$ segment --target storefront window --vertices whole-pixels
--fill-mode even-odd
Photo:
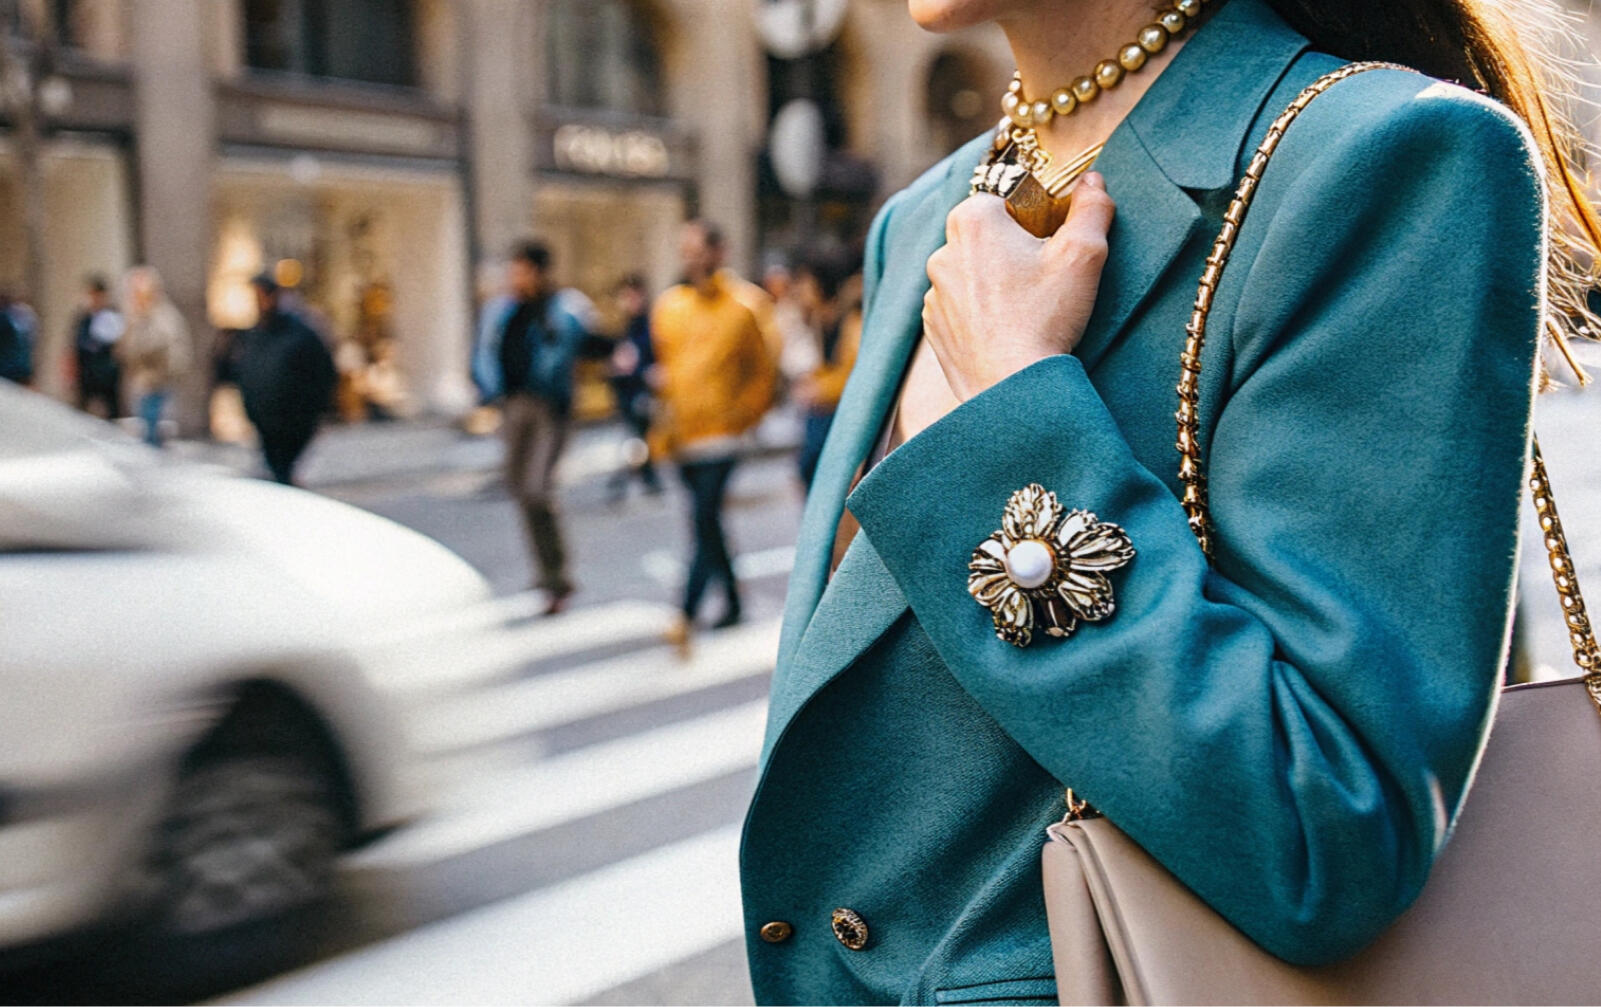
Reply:
[[[416,83],[414,15],[412,0],[245,0],[242,6],[245,26],[246,63],[250,68],[381,84],[409,86]]]
[[[660,116],[665,109],[660,59],[653,30],[655,25],[645,5],[635,0],[556,0],[551,4],[547,44],[551,104],[564,107],[610,111],[637,115]]]

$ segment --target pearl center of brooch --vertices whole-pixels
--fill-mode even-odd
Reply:
[[[1007,553],[1005,561],[1006,570],[1011,580],[1020,587],[1027,589],[1039,588],[1050,580],[1055,568],[1055,556],[1048,544],[1036,539],[1030,539],[1019,543]]]

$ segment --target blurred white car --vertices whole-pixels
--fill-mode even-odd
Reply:
[[[270,946],[273,932],[327,894],[338,853],[421,812],[427,800],[417,762],[409,751],[396,683],[407,676],[408,641],[485,603],[491,591],[477,572],[435,542],[381,518],[305,492],[170,461],[102,423],[0,381],[0,955],[109,920],[132,920],[176,954],[204,957],[246,941]]]

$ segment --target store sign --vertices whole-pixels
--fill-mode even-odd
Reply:
[[[582,173],[644,178],[665,178],[672,171],[672,157],[666,142],[658,135],[640,130],[616,131],[599,126],[583,124],[568,124],[556,128],[551,136],[555,166],[560,170]]]

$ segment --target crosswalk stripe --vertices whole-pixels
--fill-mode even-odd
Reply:
[[[385,627],[379,642],[389,644],[413,643],[443,634],[491,629],[519,619],[529,618],[539,612],[542,595],[532,590],[513,594],[488,598],[479,603],[440,618],[411,622],[395,627]]]
[[[223,1002],[242,1004],[297,1004],[574,1003],[627,983],[736,939],[743,929],[736,872],[738,829],[730,825],[528,894],[465,913],[241,992]]]
[[[765,723],[766,701],[761,700],[570,752],[525,767],[502,770],[482,780],[441,809],[438,817],[424,820],[353,856],[348,868],[358,872],[404,871],[545,829],[746,768],[754,768]]]
[[[737,577],[743,580],[752,580],[789,573],[795,562],[795,548],[791,545],[738,554],[734,559],[734,568]],[[654,550],[641,557],[641,567],[648,576],[665,586],[676,586],[682,582],[685,572],[683,560],[667,550]]]
[[[443,752],[490,744],[585,718],[604,714],[760,674],[773,668],[781,620],[775,619],[718,633],[699,642],[687,663],[663,648],[460,695],[419,712],[413,734],[417,744],[424,752]]]
[[[386,667],[386,684],[407,693],[421,694],[467,688],[501,677],[517,666],[537,660],[551,660],[630,640],[655,640],[670,626],[676,611],[669,605],[635,601],[623,601],[575,609],[560,616],[540,619],[525,626],[500,629],[491,618],[475,626],[470,623],[456,630],[392,643],[405,656]]]

